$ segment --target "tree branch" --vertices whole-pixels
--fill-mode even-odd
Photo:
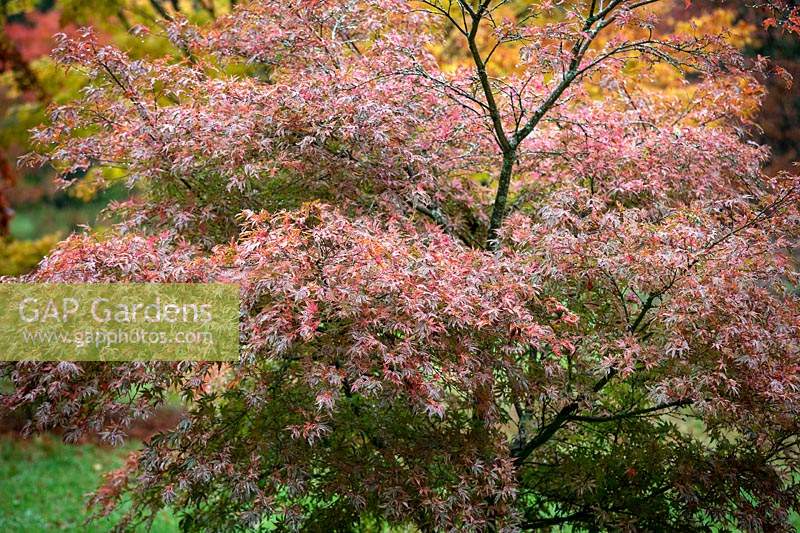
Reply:
[[[515,466],[520,467],[530,455],[534,451],[549,440],[564,424],[570,420],[573,414],[578,408],[578,402],[572,402],[561,409],[554,419],[540,430],[539,433],[524,445],[516,450],[512,450]]]
[[[652,413],[662,410],[677,407],[681,407],[691,405],[694,401],[690,399],[682,399],[675,401],[661,404],[652,407],[606,416],[595,416],[573,415],[569,419],[573,421],[590,422],[597,422],[601,423],[627,419]]]

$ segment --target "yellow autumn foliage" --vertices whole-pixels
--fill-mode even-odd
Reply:
[[[36,240],[24,240],[6,239],[0,240],[0,275],[9,276],[16,276],[24,274],[33,270],[36,266],[49,252],[59,241],[60,236],[56,234],[52,234]]]

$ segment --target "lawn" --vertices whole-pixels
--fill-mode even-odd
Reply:
[[[114,522],[112,517],[84,525],[87,514],[85,503],[87,494],[93,491],[99,484],[103,473],[121,466],[127,453],[136,446],[134,442],[121,449],[112,449],[89,444],[81,445],[65,445],[56,437],[46,435],[27,440],[0,436],[0,525],[2,533],[32,533],[56,531],[95,532],[104,532],[110,529]],[[152,529],[154,533],[178,532],[177,520],[168,514],[158,516]]]

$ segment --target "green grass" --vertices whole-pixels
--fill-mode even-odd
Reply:
[[[100,193],[94,198],[87,202],[74,198],[63,192],[58,193],[54,198],[46,198],[34,203],[19,205],[14,206],[15,214],[11,221],[10,228],[11,236],[17,239],[28,240],[35,240],[46,235],[57,234],[66,235],[74,231],[81,225],[97,226],[98,215],[113,200],[121,200],[128,197],[128,190],[119,184],[107,190]]]
[[[57,531],[94,532],[107,532],[114,524],[114,516],[94,522],[84,524],[89,513],[86,508],[86,495],[96,489],[103,473],[121,466],[127,453],[136,446],[131,444],[121,449],[112,449],[90,445],[65,445],[53,436],[42,436],[29,440],[21,440],[0,436],[0,529],[4,533],[31,533]],[[178,532],[177,519],[163,512],[156,520],[151,531],[155,533]]]
[[[57,208],[49,204],[40,203],[36,204],[18,207],[10,226],[11,233],[16,239],[33,240],[49,234],[58,233],[63,235],[72,232],[80,225],[92,224],[105,205],[99,204],[90,204]]]

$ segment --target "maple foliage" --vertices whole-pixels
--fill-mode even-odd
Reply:
[[[763,20],[762,24],[765,29],[772,27],[781,29],[783,31],[796,34],[800,34],[800,9],[792,2],[781,1],[775,2],[770,1],[758,6],[771,15]]]
[[[242,359],[231,365],[193,362],[2,364],[14,387],[1,401],[9,409],[31,408],[30,431],[61,425],[70,441],[90,429],[117,444],[133,419],[147,415],[177,388],[189,404],[177,429],[152,439],[93,498],[102,513],[124,500],[132,504],[121,525],[132,527],[166,505],[181,510],[185,530],[248,528],[348,528],[368,517],[428,529],[508,530],[570,524],[580,527],[699,530],[719,524],[754,531],[790,530],[789,513],[796,510],[800,397],[800,280],[790,252],[798,246],[800,179],[761,173],[769,153],[747,136],[763,93],[755,75],[769,66],[742,58],[724,33],[660,18],[649,2],[539,4],[502,19],[496,13],[506,2],[317,2],[254,2],[203,28],[176,17],[166,30],[178,53],[157,60],[134,59],[82,29],[78,38],[59,37],[57,60],[92,79],[80,100],[51,110],[51,122],[33,135],[42,148],[28,160],[56,166],[70,187],[72,175],[93,165],[121,166],[143,195],[110,208],[120,219],[112,235],[72,235],[26,279],[37,282],[231,282],[242,288]],[[468,62],[443,66],[440,39],[459,43]],[[509,45],[518,57],[513,71],[492,68],[493,51]],[[661,91],[665,65],[682,74],[683,94]]]

